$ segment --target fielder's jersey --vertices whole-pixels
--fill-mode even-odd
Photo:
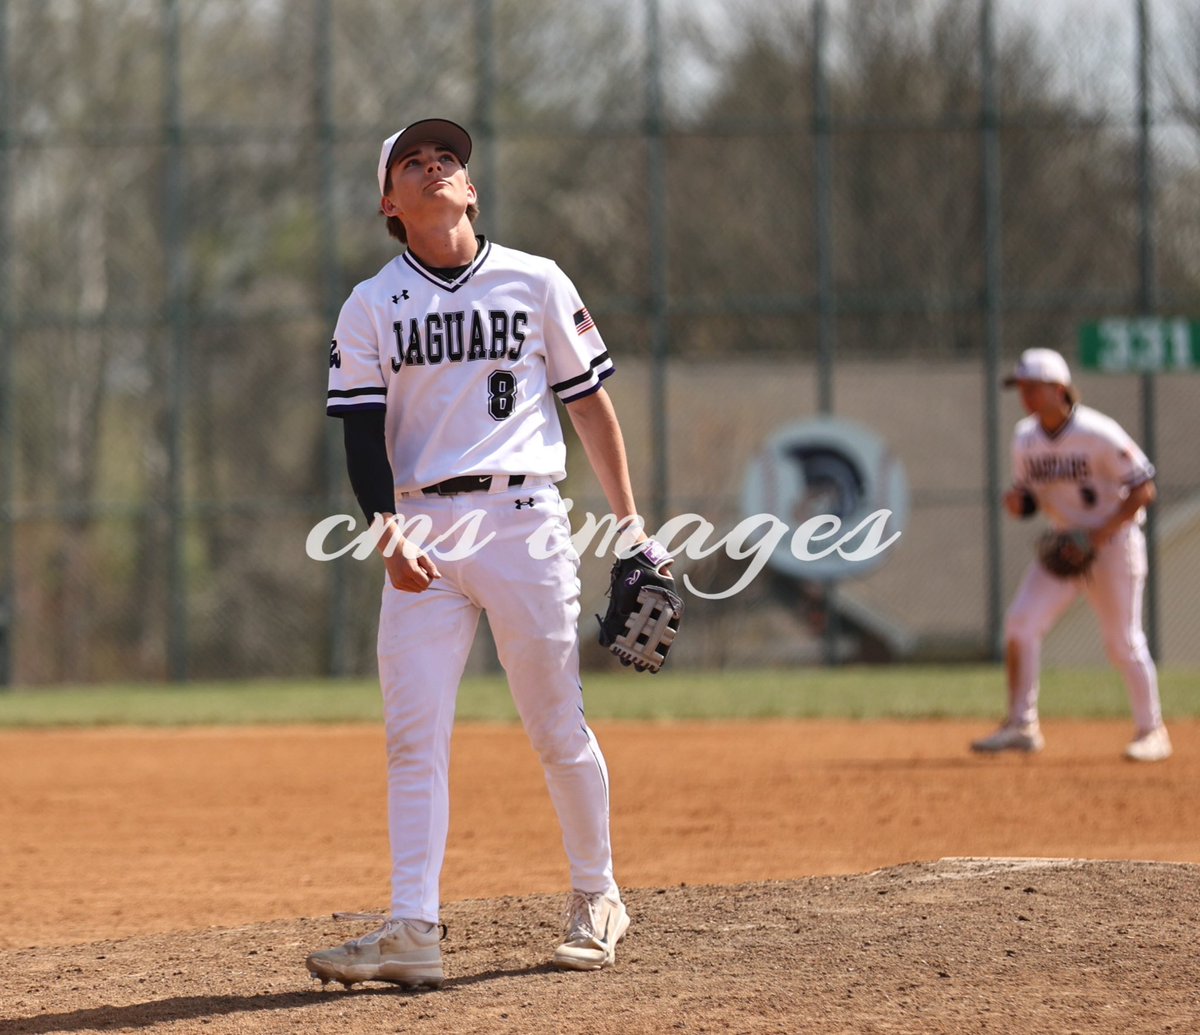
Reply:
[[[1059,529],[1100,527],[1118,508],[1130,489],[1153,478],[1156,470],[1140,448],[1116,421],[1091,408],[1077,404],[1063,426],[1053,435],[1047,434],[1036,415],[1030,415],[1017,423],[1012,446],[1013,484],[1031,491],[1052,525]],[[1135,518],[1140,525],[1144,520],[1144,510]]]
[[[357,285],[341,310],[331,347],[327,413],[336,417],[358,411],[384,409],[387,447],[397,492],[413,491],[456,476],[517,474],[545,476],[557,481],[565,476],[566,449],[552,393],[566,403],[594,393],[614,369],[600,335],[571,281],[553,261],[481,240],[474,261],[451,282],[443,281],[408,250],[391,261],[374,277]]]

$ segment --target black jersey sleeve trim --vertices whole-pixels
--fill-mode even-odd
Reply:
[[[343,417],[349,414],[367,412],[386,412],[386,402],[382,401],[374,402],[369,401],[354,403],[327,403],[326,414],[331,417]]]
[[[577,376],[558,383],[551,386],[552,391],[559,393],[574,386],[591,380],[597,367],[602,365],[610,360],[609,353],[605,351],[592,360],[588,370]],[[600,376],[606,376],[613,371],[610,369],[607,373]]]
[[[329,399],[338,398],[353,398],[366,395],[377,395],[382,396],[386,395],[386,389],[381,386],[370,386],[351,389],[332,389],[328,391],[327,395]]]
[[[328,416],[339,417],[358,412],[386,411],[386,388],[373,386],[348,389],[332,389],[328,391],[326,412]]]
[[[597,378],[596,383],[579,392],[566,396],[560,396],[564,404],[568,404],[590,396],[599,390],[602,386],[603,381],[614,372],[615,367],[612,367],[600,373]]]

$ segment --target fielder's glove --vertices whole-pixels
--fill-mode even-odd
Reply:
[[[1037,556],[1040,563],[1049,573],[1061,578],[1071,578],[1088,574],[1095,560],[1096,551],[1087,532],[1079,529],[1061,531],[1047,530],[1039,539],[1037,545]]]
[[[675,591],[674,579],[664,570],[671,559],[665,549],[652,539],[636,547],[638,552],[630,557],[618,558],[611,569],[608,608],[605,617],[596,616],[600,624],[599,643],[617,656],[625,666],[633,665],[638,671],[658,672],[664,663],[678,630],[683,610],[683,601]]]

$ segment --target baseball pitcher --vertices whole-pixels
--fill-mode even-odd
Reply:
[[[561,829],[571,877],[565,934],[552,959],[563,970],[594,970],[611,965],[630,921],[614,877],[609,820],[609,778],[602,752],[585,718],[579,667],[580,584],[567,513],[555,484],[565,476],[566,450],[554,398],[563,402],[615,516],[636,523],[622,432],[603,383],[615,369],[599,330],[572,282],[553,261],[498,245],[475,232],[478,195],[467,169],[473,142],[465,129],[445,119],[425,119],[384,140],[377,169],[381,211],[391,234],[408,248],[354,290],[343,306],[330,347],[328,414],[342,419],[350,480],[364,514],[386,523],[380,546],[386,570],[378,632],[378,657],[387,738],[388,808],[392,865],[390,917],[378,931],[307,958],[308,970],[323,982],[385,981],[409,987],[442,985],[438,889],[449,822],[448,765],[456,694],[481,613],[485,610],[517,710],[541,762]],[[661,575],[669,561],[665,550],[637,530],[634,537]],[[546,526],[556,550],[549,559],[532,555],[527,540]],[[422,527],[443,540],[441,552],[423,549],[412,530]],[[483,546],[470,552],[452,549],[467,527]]]

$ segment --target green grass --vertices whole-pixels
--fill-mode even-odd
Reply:
[[[691,719],[840,718],[847,719],[930,718],[996,719],[1002,712],[1005,695],[1003,670],[998,666],[899,666],[711,672],[665,671],[656,676],[622,672],[588,675],[585,680],[585,701],[590,718],[649,720]],[[273,723],[378,722],[382,713],[375,680],[200,682],[181,685],[108,685],[0,690],[0,727],[239,725]],[[1126,718],[1130,712],[1122,682],[1112,669],[1047,671],[1042,680],[1041,710],[1044,717]],[[466,679],[459,694],[458,717],[466,721],[516,721],[516,715],[502,677]],[[1193,670],[1164,670],[1159,676],[1167,719],[1200,716],[1200,674]]]

